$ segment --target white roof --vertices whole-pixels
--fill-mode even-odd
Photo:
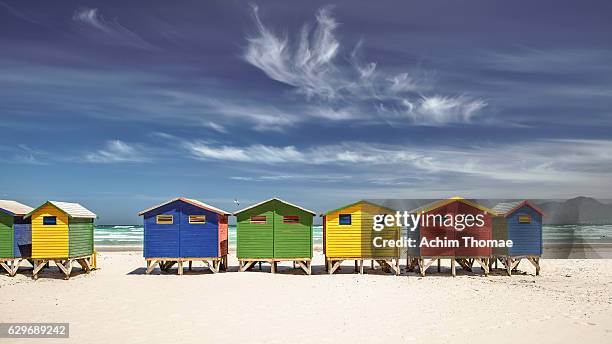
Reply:
[[[142,215],[150,211],[168,204],[180,200],[193,205],[201,208],[206,209],[219,214],[230,215],[231,213],[226,211],[207,204],[198,200],[187,198],[181,197],[177,197],[155,206],[149,208],[139,212],[139,215]]]
[[[234,212],[234,214],[237,214],[253,208],[258,206],[275,200],[288,205],[295,207],[311,214],[316,215],[316,213],[312,211],[296,205],[278,198],[272,198],[267,200],[254,204],[250,206]]]
[[[4,210],[13,214],[14,215],[23,215],[27,214],[33,210],[33,208],[15,201],[11,200],[0,200],[0,209]]]
[[[84,207],[78,203],[74,203],[55,201],[48,201],[39,207],[28,213],[26,217],[29,217],[33,211],[42,207],[47,204],[50,204],[56,207],[60,210],[67,214],[70,218],[87,218],[96,219],[97,215]]]

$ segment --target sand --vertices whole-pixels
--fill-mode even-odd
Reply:
[[[509,277],[499,274],[485,277],[477,273],[460,272],[456,278],[451,277],[446,267],[440,275],[433,268],[425,279],[412,273],[400,276],[383,275],[379,269],[363,275],[353,274],[352,261],[345,264],[339,274],[326,275],[322,265],[323,257],[319,252],[315,257],[313,276],[305,276],[285,263],[278,274],[255,271],[212,274],[199,263],[195,270],[184,275],[162,274],[157,270],[151,275],[144,275],[144,261],[140,252],[102,252],[98,260],[100,269],[88,275],[78,272],[66,282],[54,267],[43,273],[38,281],[32,281],[30,271],[24,271],[14,278],[0,275],[0,322],[70,322],[70,339],[57,340],[41,339],[0,339],[0,342],[117,343],[335,343],[421,342],[432,343],[519,343],[527,342],[548,343],[579,341],[585,343],[612,342],[612,260],[542,260],[542,275],[535,277],[532,266],[522,263],[520,267],[526,274]],[[235,271],[237,262],[231,258],[231,271]]]

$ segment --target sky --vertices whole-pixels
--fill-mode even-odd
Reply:
[[[612,22],[610,1],[324,1],[53,1],[0,1],[0,197],[36,206],[48,199],[79,202],[99,215],[98,224],[139,223],[138,211],[176,196],[192,197],[230,211],[259,201],[276,196],[319,212],[366,198],[441,198],[459,195],[474,198],[568,198],[581,195],[612,199]]]

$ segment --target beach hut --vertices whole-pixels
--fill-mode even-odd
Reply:
[[[23,219],[26,214],[33,210],[31,207],[12,200],[0,200],[0,266],[6,270],[10,276],[15,276],[19,266],[23,260],[31,258],[31,228],[30,219]]]
[[[300,266],[307,274],[311,274],[312,246],[312,228],[314,212],[277,198],[273,198],[250,206],[234,213],[237,218],[237,255],[240,265],[240,271],[248,270],[253,264],[265,262],[271,264],[271,272],[275,274],[277,262],[290,261]]]
[[[493,228],[494,232],[494,238],[504,240],[511,240],[513,244],[509,247],[494,248],[493,252],[495,259],[501,261],[505,267],[508,275],[517,267],[522,259],[526,259],[533,264],[536,270],[536,275],[539,275],[540,269],[539,260],[542,254],[542,224],[543,212],[537,207],[528,201],[524,200],[522,201],[499,203],[492,209],[500,216],[495,219]]]
[[[483,246],[471,244],[475,242],[492,241],[494,211],[475,202],[459,197],[452,198],[433,202],[410,211],[411,214],[421,214],[421,219],[416,229],[408,233],[408,237],[416,240],[418,247],[408,249],[409,254],[407,258],[407,268],[410,272],[418,265],[421,275],[424,276],[428,267],[437,262],[439,272],[441,259],[450,259],[452,276],[456,276],[456,262],[466,271],[471,271],[474,262],[479,263],[487,276],[489,271],[489,260],[492,255],[492,249],[490,245]],[[465,218],[470,218],[470,226],[466,226]],[[480,221],[471,220],[477,216]]]
[[[52,260],[65,275],[65,279],[70,279],[73,263],[77,262],[87,274],[94,268],[94,244],[93,240],[94,220],[98,216],[78,203],[73,203],[54,201],[48,201],[42,205],[28,213],[25,217],[31,218],[32,228],[32,257],[34,265],[33,278],[37,280],[39,271]]]
[[[138,214],[144,218],[144,256],[147,262],[147,274],[152,272],[156,265],[166,271],[177,263],[179,276],[183,274],[183,263],[188,262],[191,271],[193,261],[202,261],[215,273],[227,268],[228,240],[228,217],[231,213],[194,199],[179,197],[170,200],[142,211]]]
[[[355,270],[363,273],[364,260],[372,260],[372,267],[375,261],[384,269],[393,270],[397,276],[400,272],[399,261],[399,247],[376,247],[373,242],[376,237],[380,240],[399,240],[400,227],[387,227],[379,232],[373,230],[374,215],[395,214],[395,210],[362,200],[330,211],[322,215],[323,221],[324,252],[326,259],[326,267],[329,274],[333,274],[344,260],[355,260]]]

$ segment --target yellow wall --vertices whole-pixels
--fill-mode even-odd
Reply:
[[[375,248],[372,243],[373,237],[381,237],[385,239],[399,239],[399,228],[386,228],[379,232],[375,232],[372,228],[374,215],[381,214],[390,213],[389,210],[366,203],[361,203],[341,209],[325,216],[326,231],[325,235],[326,255],[329,258],[372,258],[395,257],[398,255],[398,248]],[[339,225],[339,214],[352,214],[351,225]]]
[[[68,257],[69,253],[69,249],[68,216],[64,213],[48,203],[47,205],[35,211],[32,215],[32,258],[59,258]],[[57,216],[57,223],[55,226],[43,225],[43,216]]]

